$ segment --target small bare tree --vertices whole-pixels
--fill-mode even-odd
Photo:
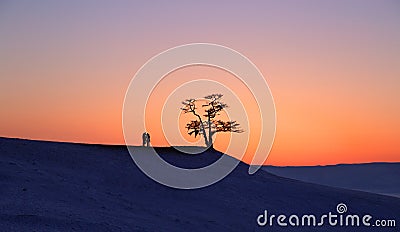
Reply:
[[[201,116],[196,105],[197,99],[187,99],[181,103],[184,105],[181,109],[184,113],[192,113],[197,119],[192,121],[185,126],[189,135],[194,135],[196,138],[199,134],[203,136],[205,143],[207,147],[213,147],[213,140],[212,138],[215,133],[222,132],[229,132],[242,133],[243,131],[240,126],[236,121],[224,121],[215,119],[220,113],[223,109],[229,107],[224,103],[220,99],[224,96],[221,94],[213,94],[203,97],[208,100],[208,103],[200,106],[204,109],[205,114]]]

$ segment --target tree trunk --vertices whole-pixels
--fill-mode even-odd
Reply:
[[[205,140],[205,143],[208,148],[208,146],[209,142],[207,136],[204,126],[203,122],[200,115],[198,114],[193,110],[191,112],[199,119],[200,123],[200,128],[202,133]]]
[[[208,148],[209,144],[208,138],[203,124],[204,123],[201,123],[201,128],[202,132],[205,142],[205,143]]]
[[[213,145],[213,141],[211,132],[212,128],[211,127],[211,123],[210,116],[208,116],[208,140],[209,138],[208,145],[206,145],[212,147]]]

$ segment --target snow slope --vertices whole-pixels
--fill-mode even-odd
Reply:
[[[288,167],[281,167],[267,166],[262,169],[277,175],[307,182],[337,187],[370,192],[400,197],[400,163],[367,163],[365,164],[346,164],[323,166],[310,166]]]
[[[399,224],[400,220],[400,199],[398,198],[311,184],[281,177],[262,171],[250,176],[247,172],[248,166],[242,163],[226,178],[214,185],[199,190],[177,190],[158,184],[143,174],[135,165],[124,146],[88,145],[0,138],[0,231],[399,231],[398,228],[356,227],[333,227],[327,226],[315,228],[311,227],[259,227],[256,222],[257,216],[265,210],[277,214],[314,214],[318,215],[336,211],[336,205],[342,202],[346,204],[350,213],[364,214],[368,213],[377,218],[395,219]],[[224,154],[215,151],[208,151],[203,154],[194,156],[183,155],[171,148],[157,148],[169,162],[175,162],[188,167],[209,163]]]

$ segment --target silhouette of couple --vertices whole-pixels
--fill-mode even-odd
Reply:
[[[149,147],[150,145],[150,134],[146,132],[145,132],[142,134],[143,146],[145,146]]]

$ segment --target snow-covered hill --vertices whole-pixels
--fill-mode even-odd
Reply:
[[[262,168],[271,173],[281,176],[307,182],[342,188],[365,191],[393,196],[400,197],[400,163],[367,163],[365,164],[346,164],[323,166],[310,166],[288,167],[280,167],[268,166]]]
[[[88,145],[0,138],[0,231],[343,231],[398,231],[398,228],[356,227],[325,226],[321,227],[280,227],[276,225],[263,227],[258,226],[256,219],[265,210],[274,214],[313,214],[320,215],[336,211],[337,203],[345,203],[352,214],[370,214],[375,218],[394,219],[400,224],[400,198],[341,189],[302,182],[277,176],[261,170],[252,176],[247,173],[248,166],[242,162],[229,176],[212,186],[195,190],[177,190],[158,184],[143,174],[133,162],[126,148],[121,146]],[[223,154],[216,151],[208,151],[200,155],[190,156],[182,154],[171,148],[157,148],[164,158],[170,162],[189,167],[194,167],[212,162]]]

